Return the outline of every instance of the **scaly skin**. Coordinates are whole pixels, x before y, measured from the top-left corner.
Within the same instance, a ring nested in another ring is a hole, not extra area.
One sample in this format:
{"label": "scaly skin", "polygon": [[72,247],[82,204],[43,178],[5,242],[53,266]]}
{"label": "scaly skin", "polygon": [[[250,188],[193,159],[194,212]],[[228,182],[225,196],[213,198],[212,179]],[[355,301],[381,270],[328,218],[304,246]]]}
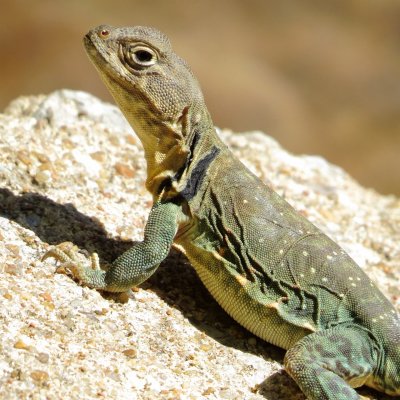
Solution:
{"label": "scaly skin", "polygon": [[101,26],[90,31],[84,38],[86,51],[115,100],[143,143],[147,165],[146,187],[153,195],[154,205],[150,213],[142,241],[116,259],[106,273],[99,268],[97,258],[93,257],[91,266],[82,265],[75,256],[76,249],[64,244],[51,248],[45,257],[55,257],[84,285],[106,291],[123,292],[147,279],[167,255],[172,244],[186,254],[207,288],[226,311],[243,326],[263,339],[288,350],[285,359],[285,367],[307,397],[313,400],[348,400],[361,398],[353,388],[364,384],[391,395],[400,395],[400,340],[399,317],[390,303],[356,264],[341,248],[296,211],[241,164],[217,136],[198,84],[186,63],[174,53],[167,38],[155,29],[142,27],[116,28]]}

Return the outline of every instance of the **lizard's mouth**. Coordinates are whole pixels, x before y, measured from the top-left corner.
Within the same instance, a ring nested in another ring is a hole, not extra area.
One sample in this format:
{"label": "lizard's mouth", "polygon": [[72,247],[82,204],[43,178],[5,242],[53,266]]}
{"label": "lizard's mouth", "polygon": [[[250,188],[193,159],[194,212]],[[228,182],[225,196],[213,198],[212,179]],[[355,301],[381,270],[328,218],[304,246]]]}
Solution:
{"label": "lizard's mouth", "polygon": [[[96,68],[100,75],[116,83],[120,86],[123,86],[128,81],[125,70],[120,64],[121,54],[121,46],[116,44],[117,49],[110,49],[106,43],[100,38],[98,36],[97,32],[89,31],[83,38],[84,47],[89,58]],[[132,87],[134,82],[129,82]]]}
{"label": "lizard's mouth", "polygon": [[[99,74],[108,87],[108,80],[112,81],[116,84],[121,85],[117,81],[115,77],[121,74],[110,64],[110,60],[107,59],[107,55],[108,53],[102,42],[97,38],[96,34],[91,31],[85,35],[83,39],[85,49],[88,56],[91,61],[97,70]],[[110,90],[113,88],[111,85]]]}
{"label": "lizard's mouth", "polygon": [[83,41],[86,52],[91,60],[96,66],[101,65],[104,69],[110,62],[110,56],[109,52],[106,47],[105,43],[99,38],[96,32],[90,31],[84,36]]}
{"label": "lizard's mouth", "polygon": [[83,39],[85,48],[87,48],[91,46],[92,45],[92,41],[90,37],[90,33],[87,33],[84,37]]}
{"label": "lizard's mouth", "polygon": [[99,54],[101,54],[101,50],[100,52],[97,47],[94,43],[91,37],[91,33],[89,32],[84,36],[83,40],[85,49],[88,55],[91,60],[92,61],[97,63],[99,58]]}

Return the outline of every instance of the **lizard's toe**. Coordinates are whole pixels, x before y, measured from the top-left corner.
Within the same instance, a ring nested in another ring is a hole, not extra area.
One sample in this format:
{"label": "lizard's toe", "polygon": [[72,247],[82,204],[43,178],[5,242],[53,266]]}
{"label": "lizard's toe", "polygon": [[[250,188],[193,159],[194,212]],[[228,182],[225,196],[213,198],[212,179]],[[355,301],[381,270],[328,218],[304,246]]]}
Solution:
{"label": "lizard's toe", "polygon": [[56,268],[56,273],[60,273],[68,275],[80,282],[85,282],[85,270],[100,270],[98,254],[94,252],[90,257],[90,266],[84,265],[84,261],[79,258],[80,249],[71,242],[64,242],[55,246],[51,246],[42,258],[42,262],[49,258],[55,258],[60,264]]}
{"label": "lizard's toe", "polygon": [[59,261],[64,263],[66,262],[75,261],[77,258],[76,254],[79,249],[73,243],[69,242],[64,242],[54,246],[50,246],[46,253],[42,256],[42,262],[49,258],[54,258]]}
{"label": "lizard's toe", "polygon": [[66,263],[62,263],[58,266],[57,267],[55,272],[58,273],[67,275],[80,282],[84,281],[83,280],[84,269],[88,267],[86,267],[79,263],[73,262],[64,262]]}

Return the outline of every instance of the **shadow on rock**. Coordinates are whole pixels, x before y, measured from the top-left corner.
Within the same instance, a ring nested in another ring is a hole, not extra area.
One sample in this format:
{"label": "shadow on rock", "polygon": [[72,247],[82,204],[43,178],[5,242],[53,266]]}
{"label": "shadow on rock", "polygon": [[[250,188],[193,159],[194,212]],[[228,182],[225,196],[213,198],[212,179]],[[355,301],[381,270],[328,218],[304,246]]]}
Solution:
{"label": "shadow on rock", "polygon": [[125,250],[132,246],[133,242],[109,238],[102,224],[95,218],[86,216],[80,212],[71,204],[60,204],[40,194],[29,192],[19,195],[15,195],[8,189],[0,188],[0,215],[14,221],[23,227],[32,231],[44,242],[54,245],[67,241],[72,242],[80,248],[86,250],[90,253],[97,252],[101,261],[109,263]]}
{"label": "shadow on rock", "polygon": [[[143,289],[154,291],[164,302],[177,309],[198,329],[222,344],[269,359],[273,359],[282,363],[284,351],[257,338],[229,317],[211,296],[203,285],[185,257],[179,252],[172,250],[169,256],[161,263],[160,267],[153,276],[141,285]],[[118,256],[132,246],[135,242],[122,240],[109,237],[102,224],[96,218],[87,216],[78,211],[72,204],[60,204],[40,194],[29,192],[18,195],[13,194],[10,190],[0,187],[0,216],[11,220],[32,231],[44,242],[54,245],[67,241],[71,242],[89,253],[96,252],[99,256],[100,262],[109,264]],[[261,391],[265,387],[263,382]]]}

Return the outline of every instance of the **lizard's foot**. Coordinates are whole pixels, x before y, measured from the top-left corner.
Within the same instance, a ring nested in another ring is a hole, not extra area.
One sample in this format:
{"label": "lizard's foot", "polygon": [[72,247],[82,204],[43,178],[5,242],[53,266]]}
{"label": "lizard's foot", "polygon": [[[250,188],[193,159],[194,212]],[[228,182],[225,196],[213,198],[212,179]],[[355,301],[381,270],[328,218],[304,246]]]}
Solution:
{"label": "lizard's foot", "polygon": [[[86,252],[81,250],[71,242],[64,242],[55,246],[51,246],[42,258],[42,262],[48,258],[53,258],[60,262],[60,263],[56,269],[56,273],[62,273],[70,276],[79,282],[79,284],[98,289],[108,291],[112,293],[110,297],[116,301],[122,303],[126,303],[132,295],[132,291],[130,289],[125,291],[115,290],[109,290],[113,288],[105,284],[105,277],[106,273],[100,267],[98,253],[94,253],[89,256]],[[82,254],[90,259],[90,265],[87,266],[82,256]]]}
{"label": "lizard's foot", "polygon": [[101,271],[99,263],[99,259],[97,253],[90,254],[90,266],[85,266],[79,256],[80,249],[71,242],[64,242],[55,246],[51,246],[42,258],[42,262],[48,258],[55,258],[60,263],[56,269],[56,273],[61,273],[66,274],[77,280],[82,284],[92,286],[88,280],[88,270],[93,271]]}

